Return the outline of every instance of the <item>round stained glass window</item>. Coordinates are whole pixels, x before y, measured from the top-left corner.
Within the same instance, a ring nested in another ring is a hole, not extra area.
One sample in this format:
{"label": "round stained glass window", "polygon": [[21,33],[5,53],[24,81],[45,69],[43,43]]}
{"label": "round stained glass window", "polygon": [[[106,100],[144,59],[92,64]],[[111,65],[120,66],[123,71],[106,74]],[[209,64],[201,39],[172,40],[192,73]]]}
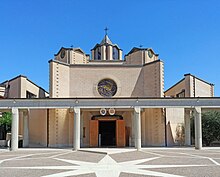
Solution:
{"label": "round stained glass window", "polygon": [[98,91],[101,96],[106,97],[111,97],[115,95],[117,91],[117,86],[115,82],[113,80],[109,79],[105,79],[101,80],[98,84]]}

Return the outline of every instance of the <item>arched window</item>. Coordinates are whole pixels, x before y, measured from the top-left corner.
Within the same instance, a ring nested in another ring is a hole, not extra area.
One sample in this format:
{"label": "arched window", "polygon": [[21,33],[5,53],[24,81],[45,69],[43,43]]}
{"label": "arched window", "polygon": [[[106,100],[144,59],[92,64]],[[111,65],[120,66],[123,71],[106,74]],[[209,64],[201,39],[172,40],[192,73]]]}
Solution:
{"label": "arched window", "polygon": [[113,47],[113,53],[112,57],[113,55],[113,60],[118,60],[119,58],[119,51],[117,47]]}
{"label": "arched window", "polygon": [[97,47],[95,50],[95,60],[101,60],[101,47]]}

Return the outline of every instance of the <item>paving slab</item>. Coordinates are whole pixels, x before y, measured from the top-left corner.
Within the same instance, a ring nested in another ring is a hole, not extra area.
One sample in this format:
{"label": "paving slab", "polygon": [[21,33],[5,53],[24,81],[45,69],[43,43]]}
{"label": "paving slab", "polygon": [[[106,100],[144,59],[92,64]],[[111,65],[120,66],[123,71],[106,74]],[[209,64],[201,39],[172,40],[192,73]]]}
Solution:
{"label": "paving slab", "polygon": [[81,149],[85,151],[73,151],[70,149],[34,149],[30,148],[28,149],[20,149],[14,152],[7,150],[0,151],[0,176],[15,177],[19,176],[30,177],[62,177],[67,176],[71,177],[75,176],[80,177],[151,177],[155,176],[176,177],[180,177],[184,176],[191,177],[219,177],[220,171],[220,150],[216,148],[210,148],[199,151],[192,148],[143,148],[141,152],[134,149],[119,149],[113,148],[105,149],[107,148],[85,149]]}

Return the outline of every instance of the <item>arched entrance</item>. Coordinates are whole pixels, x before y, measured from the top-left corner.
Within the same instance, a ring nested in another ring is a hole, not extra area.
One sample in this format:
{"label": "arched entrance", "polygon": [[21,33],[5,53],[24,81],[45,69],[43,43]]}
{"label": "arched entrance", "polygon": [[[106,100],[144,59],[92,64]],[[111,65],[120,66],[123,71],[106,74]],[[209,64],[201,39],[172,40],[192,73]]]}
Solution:
{"label": "arched entrance", "polygon": [[90,121],[90,147],[124,147],[125,145],[125,123],[122,116],[115,115],[113,116],[103,116],[97,115],[99,116],[93,116],[91,120]]}

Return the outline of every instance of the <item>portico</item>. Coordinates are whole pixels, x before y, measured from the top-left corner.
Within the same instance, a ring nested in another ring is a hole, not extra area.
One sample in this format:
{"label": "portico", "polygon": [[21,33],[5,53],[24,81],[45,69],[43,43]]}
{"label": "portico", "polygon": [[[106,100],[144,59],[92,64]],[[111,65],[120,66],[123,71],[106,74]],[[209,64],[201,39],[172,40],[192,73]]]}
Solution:
{"label": "portico", "polygon": [[[44,109],[73,108],[74,112],[74,119],[73,146],[74,150],[80,150],[81,124],[80,120],[82,109],[102,108],[129,109],[133,109],[134,114],[133,119],[135,146],[137,150],[141,150],[141,135],[142,137],[141,130],[142,125],[141,118],[141,110],[148,108],[159,108],[163,109],[168,108],[183,108],[187,110],[193,110],[195,117],[195,148],[201,150],[202,146],[201,113],[202,109],[213,108],[220,108],[220,98],[187,98],[181,99],[177,98],[173,99],[168,98],[159,98],[155,99],[143,98],[135,99],[129,98],[123,98],[117,99],[113,98],[109,99],[88,99],[84,98],[80,99],[18,99],[14,99],[0,100],[0,109],[11,109],[13,117],[12,120],[12,135],[11,150],[15,152],[18,148],[18,129],[19,111],[31,109]],[[28,128],[25,128],[24,132],[26,132],[24,140],[25,140],[24,144],[28,143],[27,142],[28,132]],[[186,134],[186,144],[188,140],[190,131],[189,132],[187,127]],[[186,127],[190,125],[186,125]]]}

